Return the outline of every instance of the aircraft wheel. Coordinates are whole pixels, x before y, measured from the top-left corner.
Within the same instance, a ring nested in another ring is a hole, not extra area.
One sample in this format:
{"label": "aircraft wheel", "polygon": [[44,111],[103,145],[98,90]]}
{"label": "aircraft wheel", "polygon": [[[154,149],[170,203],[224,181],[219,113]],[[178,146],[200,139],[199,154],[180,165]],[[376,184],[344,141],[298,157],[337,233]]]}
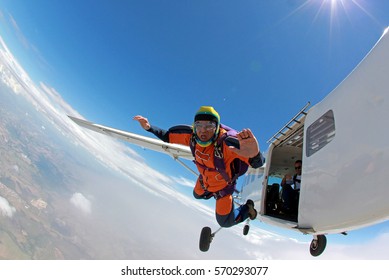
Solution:
{"label": "aircraft wheel", "polygon": [[315,257],[321,255],[324,251],[326,247],[327,240],[325,235],[319,235],[311,241],[310,250],[311,255]]}
{"label": "aircraft wheel", "polygon": [[245,236],[249,233],[250,227],[249,225],[245,225],[243,229],[243,235],[245,235]]}
{"label": "aircraft wheel", "polygon": [[212,231],[210,227],[204,227],[201,232],[200,236],[199,247],[202,252],[204,252],[208,251],[214,235],[213,236]]}

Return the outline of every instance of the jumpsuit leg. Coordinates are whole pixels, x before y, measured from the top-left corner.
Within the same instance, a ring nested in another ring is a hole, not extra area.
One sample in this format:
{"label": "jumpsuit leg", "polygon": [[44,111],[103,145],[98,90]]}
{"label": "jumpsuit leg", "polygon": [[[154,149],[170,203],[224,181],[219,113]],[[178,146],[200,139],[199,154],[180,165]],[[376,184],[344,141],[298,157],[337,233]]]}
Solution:
{"label": "jumpsuit leg", "polygon": [[193,196],[197,199],[208,199],[214,196],[213,195],[213,194],[205,190],[204,190],[202,186],[199,178],[198,178],[195,186],[193,192]]}
{"label": "jumpsuit leg", "polygon": [[[221,227],[230,227],[246,220],[249,216],[249,210],[248,206],[244,204],[235,209],[232,195],[227,195],[223,197],[216,200],[216,207],[215,211],[216,219],[218,223]],[[193,194],[196,199],[208,199],[213,196],[209,191],[204,190],[199,179],[198,178],[193,191]]]}
{"label": "jumpsuit leg", "polygon": [[246,220],[249,216],[249,209],[247,205],[242,205],[235,209],[232,195],[227,195],[223,197],[216,200],[216,219],[218,223],[221,227],[230,227],[242,222]]}

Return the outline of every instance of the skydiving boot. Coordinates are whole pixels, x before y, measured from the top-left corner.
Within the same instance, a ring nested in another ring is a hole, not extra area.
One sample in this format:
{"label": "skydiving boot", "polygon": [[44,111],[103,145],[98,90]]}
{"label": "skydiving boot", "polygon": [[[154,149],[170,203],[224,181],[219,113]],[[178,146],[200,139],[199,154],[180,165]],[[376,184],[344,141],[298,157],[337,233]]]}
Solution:
{"label": "skydiving boot", "polygon": [[254,203],[250,198],[248,201],[247,199],[246,205],[248,208],[248,215],[251,220],[254,220],[257,216],[257,212],[254,207]]}

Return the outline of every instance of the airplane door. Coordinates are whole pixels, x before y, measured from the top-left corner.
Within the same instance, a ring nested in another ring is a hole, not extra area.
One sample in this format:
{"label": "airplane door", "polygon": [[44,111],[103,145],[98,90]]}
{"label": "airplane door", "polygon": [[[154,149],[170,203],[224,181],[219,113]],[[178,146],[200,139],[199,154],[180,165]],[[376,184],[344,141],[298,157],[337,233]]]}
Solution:
{"label": "airplane door", "polygon": [[310,109],[306,117],[304,129],[303,165],[298,222],[300,228],[312,228],[316,231],[320,231],[330,233],[336,229],[350,229],[373,223],[379,222],[389,217],[389,113],[389,32],[385,32],[379,41],[371,51],[345,80],[322,101]]}

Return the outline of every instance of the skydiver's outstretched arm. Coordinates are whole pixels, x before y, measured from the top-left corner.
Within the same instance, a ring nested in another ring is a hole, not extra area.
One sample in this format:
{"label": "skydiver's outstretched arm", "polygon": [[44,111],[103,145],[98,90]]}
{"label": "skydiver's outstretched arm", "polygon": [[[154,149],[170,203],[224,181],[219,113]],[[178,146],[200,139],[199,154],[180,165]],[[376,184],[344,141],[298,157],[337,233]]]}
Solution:
{"label": "skydiver's outstretched arm", "polygon": [[148,130],[149,130],[151,126],[147,118],[144,117],[140,115],[138,115],[134,117],[133,120],[137,120],[140,124],[143,129]]}
{"label": "skydiver's outstretched arm", "polygon": [[142,127],[144,129],[147,131],[152,133],[160,139],[165,142],[169,142],[169,140],[168,131],[162,129],[150,124],[147,118],[144,117],[140,115],[137,115],[132,119],[138,121]]}
{"label": "skydiver's outstretched arm", "polygon": [[250,164],[252,167],[256,168],[262,166],[264,159],[262,155],[261,154],[257,140],[253,133],[252,133],[250,129],[244,129],[236,135],[239,142],[239,148],[234,145],[230,145],[229,148],[239,155],[242,156],[249,158]]}

